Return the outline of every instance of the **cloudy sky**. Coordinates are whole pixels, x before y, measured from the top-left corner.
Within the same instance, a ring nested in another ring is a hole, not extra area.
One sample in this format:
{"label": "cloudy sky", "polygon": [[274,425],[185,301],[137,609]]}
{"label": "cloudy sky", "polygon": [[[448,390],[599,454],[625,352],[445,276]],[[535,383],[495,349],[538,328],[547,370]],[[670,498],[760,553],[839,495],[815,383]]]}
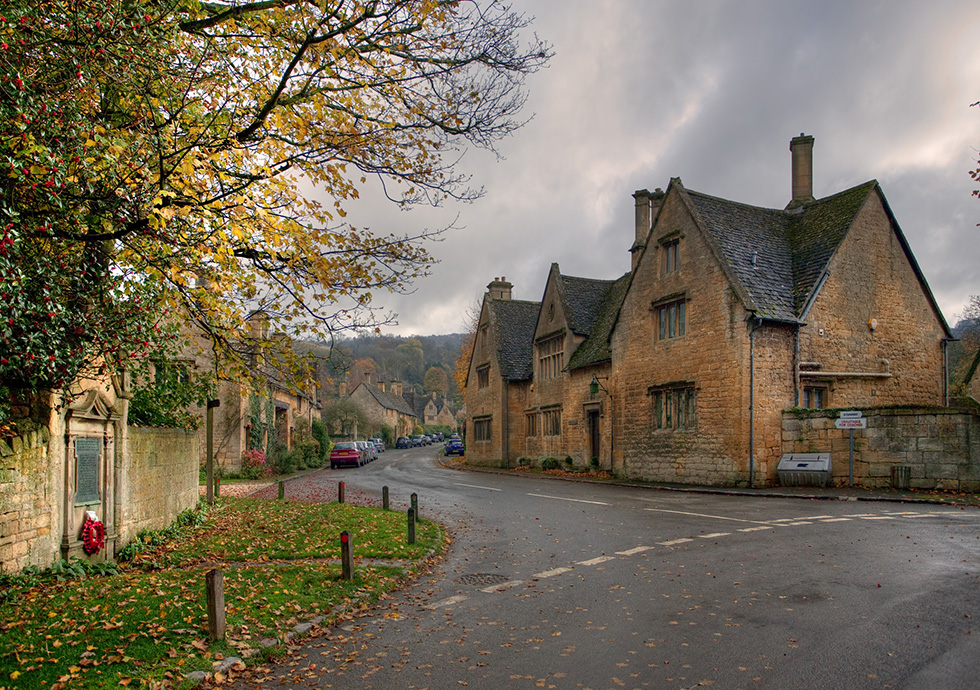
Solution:
{"label": "cloudy sky", "polygon": [[438,262],[411,295],[378,295],[375,303],[398,313],[399,326],[384,331],[402,335],[463,331],[465,314],[495,276],[507,276],[517,299],[540,300],[552,261],[567,275],[614,279],[628,270],[633,232],[633,191],[667,186],[670,177],[681,177],[686,188],[758,206],[783,208],[790,198],[790,138],[803,132],[814,136],[814,194],[819,198],[877,178],[949,323],[953,324],[971,294],[980,294],[980,201],[971,196],[980,138],[980,88],[980,4],[973,0],[820,0],[514,0],[515,9],[534,16],[533,31],[555,47],[551,66],[529,79],[528,124],[498,147],[505,160],[469,151],[460,165],[486,193],[474,204],[401,212],[371,200],[353,208],[349,220],[385,231],[408,232],[447,225],[458,215],[458,227],[429,248]]}

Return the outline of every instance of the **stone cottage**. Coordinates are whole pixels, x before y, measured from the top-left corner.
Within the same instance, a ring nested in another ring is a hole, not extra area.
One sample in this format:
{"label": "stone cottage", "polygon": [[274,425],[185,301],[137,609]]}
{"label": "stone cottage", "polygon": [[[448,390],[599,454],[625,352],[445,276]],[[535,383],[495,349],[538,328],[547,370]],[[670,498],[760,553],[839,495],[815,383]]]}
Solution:
{"label": "stone cottage", "polygon": [[350,399],[363,411],[367,421],[373,429],[379,429],[384,425],[391,429],[395,437],[413,434],[417,418],[411,406],[402,395],[403,383],[398,381],[372,383],[373,372],[365,372],[365,379],[350,394]]}
{"label": "stone cottage", "polygon": [[[564,279],[553,265],[541,303],[507,303],[511,293],[492,282],[481,313],[466,394],[469,419],[468,459],[480,463],[513,462],[517,452],[539,457],[598,458],[601,465],[629,478],[711,484],[765,483],[774,479],[782,447],[781,411],[791,408],[886,406],[912,402],[942,405],[946,403],[944,349],[951,333],[876,180],[818,200],[812,194],[812,137],[802,135],[792,140],[792,197],[786,209],[762,209],[689,190],[675,177],[665,191],[635,193],[636,220],[630,273],[617,281],[593,281],[591,298],[584,279]],[[557,443],[542,436],[540,443],[515,443],[515,438],[537,438],[533,412]],[[595,318],[591,323],[578,317],[576,308]],[[607,454],[602,436],[611,425]],[[598,284],[607,284],[604,300]]]}

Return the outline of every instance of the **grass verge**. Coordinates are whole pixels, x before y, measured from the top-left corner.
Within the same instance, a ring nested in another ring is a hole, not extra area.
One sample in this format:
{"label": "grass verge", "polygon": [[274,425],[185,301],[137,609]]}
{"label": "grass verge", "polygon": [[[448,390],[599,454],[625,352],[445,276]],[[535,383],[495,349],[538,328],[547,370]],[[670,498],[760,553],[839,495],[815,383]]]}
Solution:
{"label": "grass verge", "polygon": [[[405,514],[346,504],[228,498],[219,499],[204,525],[183,527],[169,542],[136,554],[131,562],[121,565],[119,574],[59,582],[49,575],[36,584],[9,591],[0,611],[0,688],[62,689],[130,686],[180,687],[186,673],[195,670],[211,671],[215,662],[233,656],[244,658],[271,653],[264,647],[285,638],[295,626],[318,615],[325,616],[355,602],[374,601],[413,571],[428,551],[441,549],[444,534],[438,524],[423,520],[416,525],[417,544],[407,544]],[[224,571],[227,635],[225,642],[209,643],[204,576],[214,566]],[[351,532],[356,576],[347,581],[340,579],[340,531]]]}

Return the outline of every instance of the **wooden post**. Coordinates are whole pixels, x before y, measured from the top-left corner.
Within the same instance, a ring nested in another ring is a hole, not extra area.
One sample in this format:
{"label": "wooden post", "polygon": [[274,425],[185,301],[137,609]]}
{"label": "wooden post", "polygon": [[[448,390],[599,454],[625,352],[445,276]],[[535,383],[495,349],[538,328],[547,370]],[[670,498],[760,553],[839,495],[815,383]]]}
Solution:
{"label": "wooden post", "polygon": [[409,508],[407,514],[407,521],[408,543],[411,544],[416,544],[416,514],[414,508]]}
{"label": "wooden post", "polygon": [[278,483],[278,499],[284,499],[284,481],[280,480]]}
{"label": "wooden post", "polygon": [[417,518],[419,514],[418,503],[418,498],[417,493],[411,493],[411,507],[414,511],[416,518]]}
{"label": "wooden post", "polygon": [[338,502],[342,504],[345,503],[345,482],[341,481],[338,486]]}
{"label": "wooden post", "polygon": [[353,563],[351,537],[349,532],[346,530],[340,534],[341,545],[342,579],[349,580],[353,578]]}
{"label": "wooden post", "polygon": [[226,628],[224,596],[224,582],[222,570],[213,569],[206,573],[206,591],[210,641],[219,641],[224,639]]}
{"label": "wooden post", "polygon": [[214,399],[206,402],[206,500],[209,505],[213,505],[215,496],[215,479],[213,455],[213,410],[220,406],[220,400]]}
{"label": "wooden post", "polygon": [[382,496],[383,510],[387,511],[390,509],[389,496],[389,490],[388,486],[383,486],[382,491]]}

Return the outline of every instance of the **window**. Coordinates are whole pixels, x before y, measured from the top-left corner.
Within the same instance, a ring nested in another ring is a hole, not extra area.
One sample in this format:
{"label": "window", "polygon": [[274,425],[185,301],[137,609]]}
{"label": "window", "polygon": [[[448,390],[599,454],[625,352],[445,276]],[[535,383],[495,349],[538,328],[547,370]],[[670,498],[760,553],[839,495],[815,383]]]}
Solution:
{"label": "window", "polygon": [[539,359],[539,375],[541,379],[547,379],[554,378],[560,375],[564,367],[563,349],[564,341],[564,336],[560,335],[543,341],[538,345]]}
{"label": "window", "polygon": [[685,335],[686,329],[686,300],[679,300],[674,302],[663,304],[657,307],[658,321],[658,331],[660,340],[670,339]]}
{"label": "window", "polygon": [[827,388],[822,386],[805,387],[803,391],[803,408],[820,409],[827,406]]}
{"label": "window", "polygon": [[488,325],[483,325],[480,329],[480,344],[482,348],[486,348],[488,341],[488,332],[489,330]]}
{"label": "window", "polygon": [[478,377],[478,388],[482,389],[489,386],[489,376],[490,366],[486,365],[477,369],[477,373]]}
{"label": "window", "polygon": [[678,270],[679,264],[679,238],[671,241],[663,243],[664,255],[664,273],[668,274]]}
{"label": "window", "polygon": [[492,418],[474,419],[474,434],[475,440],[479,442],[481,441],[485,442],[491,440],[492,430]]}
{"label": "window", "polygon": [[561,435],[561,409],[551,409],[542,412],[543,420],[543,430],[545,436],[557,436]]}
{"label": "window", "polygon": [[534,437],[538,435],[538,416],[536,412],[529,413],[526,413],[525,419],[526,423],[526,437]]}
{"label": "window", "polygon": [[652,416],[653,427],[657,429],[696,429],[696,394],[693,385],[685,384],[684,385],[656,388],[650,391],[653,405]]}

